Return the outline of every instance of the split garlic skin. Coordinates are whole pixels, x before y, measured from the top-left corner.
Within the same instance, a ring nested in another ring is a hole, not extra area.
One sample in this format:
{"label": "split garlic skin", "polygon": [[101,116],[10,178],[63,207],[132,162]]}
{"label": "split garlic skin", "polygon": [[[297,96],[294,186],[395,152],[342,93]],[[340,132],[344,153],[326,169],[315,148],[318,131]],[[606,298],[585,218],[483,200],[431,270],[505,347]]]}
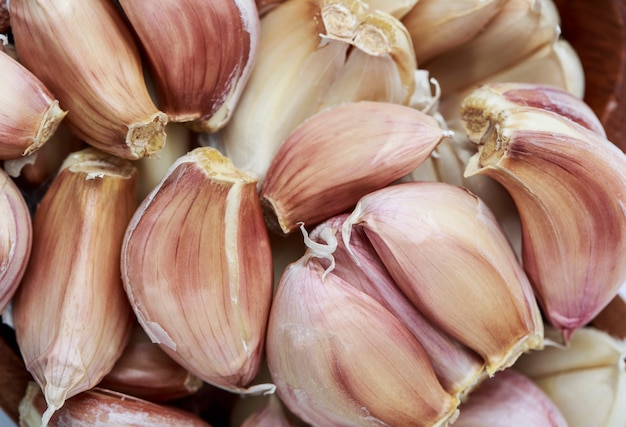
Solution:
{"label": "split garlic skin", "polygon": [[120,252],[125,229],[136,207],[135,193],[136,169],[127,161],[90,148],[73,153],[68,157],[35,211],[33,222],[33,246],[26,272],[13,300],[12,312],[17,342],[26,367],[43,391],[47,404],[43,422],[43,427],[68,398],[93,387],[110,371],[124,349],[132,324],[132,311],[122,287],[119,265]]}
{"label": "split garlic skin", "polygon": [[543,323],[530,283],[495,217],[482,201],[464,188],[438,182],[411,182],[388,186],[362,197],[342,226],[344,246],[349,247],[353,227],[362,227],[395,282],[412,303],[437,327],[477,353],[484,359],[489,375],[512,365],[523,352],[543,347]]}
{"label": "split garlic skin", "polygon": [[154,105],[145,83],[140,55],[133,36],[116,5],[108,0],[48,2],[41,2],[34,0],[16,0],[10,2],[11,24],[20,61],[40,79],[58,99],[62,108],[69,111],[64,121],[82,139],[91,145],[112,155],[131,160],[156,154],[164,143],[165,137],[164,129],[168,117]]}
{"label": "split garlic skin", "polygon": [[168,116],[170,121],[183,122],[193,122],[194,127],[201,130],[214,132],[225,126],[233,112],[254,65],[259,39],[259,19],[254,0],[225,0],[209,2],[199,0],[153,1],[148,4],[137,0],[120,0],[120,4],[138,36],[150,62],[153,82],[157,91],[159,108]]}
{"label": "split garlic skin", "polygon": [[465,100],[463,106],[464,122],[469,138],[479,145],[477,154],[471,158],[465,175],[484,174],[503,184],[514,200],[521,218],[523,266],[532,283],[539,302],[548,321],[560,330],[566,342],[576,329],[588,323],[611,301],[626,278],[626,157],[620,149],[601,135],[556,112],[524,105],[513,107],[498,101],[498,96],[480,90]]}
{"label": "split garlic skin", "polygon": [[39,79],[25,67],[0,48],[0,74],[2,78],[0,82],[0,102],[2,106],[0,113],[0,160],[16,159],[35,152],[50,139],[67,113],[60,107],[59,102]]}
{"label": "split garlic skin", "polygon": [[[398,318],[411,332],[420,343],[428,356],[439,381],[447,392],[462,399],[478,383],[486,376],[485,365],[481,357],[436,327],[409,301],[396,284],[378,256],[363,230],[357,227],[352,230],[349,251],[342,240],[337,240],[337,246],[332,254],[334,261],[332,273],[342,278],[352,286],[372,297]],[[349,214],[341,214],[323,222],[310,232],[310,239],[323,244],[324,233],[331,232],[338,236]],[[331,262],[327,259],[320,258],[319,261],[325,269],[331,267]],[[359,266],[352,260],[354,255],[359,261]]]}
{"label": "split garlic skin", "polygon": [[273,274],[271,250],[258,196],[255,178],[235,168],[230,161],[213,148],[199,147],[180,158],[173,164],[160,183],[142,202],[129,225],[124,239],[121,262],[124,287],[140,324],[152,341],[158,343],[165,352],[183,367],[210,384],[237,393],[255,392],[256,388],[247,388],[258,372],[263,353],[266,327],[273,288]]}
{"label": "split garlic skin", "polygon": [[0,168],[0,314],[5,310],[16,292],[24,275],[31,252],[33,235],[31,216],[26,202],[17,186],[4,170]]}
{"label": "split garlic skin", "polygon": [[273,301],[267,335],[267,363],[279,397],[295,415],[313,426],[379,426],[383,425],[414,426],[445,426],[457,416],[458,399],[447,394],[438,381],[427,356],[422,347],[412,334],[394,315],[375,300],[331,272],[327,274],[316,257],[329,255],[325,244],[311,244],[312,248],[297,261],[289,265],[282,275]]}
{"label": "split garlic skin", "polygon": [[307,119],[290,134],[278,150],[268,170],[260,191],[267,222],[271,229],[281,234],[288,234],[297,229],[300,221],[311,226],[353,207],[358,199],[369,192],[383,187],[404,176],[425,161],[439,143],[448,135],[433,117],[406,106],[383,102],[361,101],[344,103],[324,110]]}

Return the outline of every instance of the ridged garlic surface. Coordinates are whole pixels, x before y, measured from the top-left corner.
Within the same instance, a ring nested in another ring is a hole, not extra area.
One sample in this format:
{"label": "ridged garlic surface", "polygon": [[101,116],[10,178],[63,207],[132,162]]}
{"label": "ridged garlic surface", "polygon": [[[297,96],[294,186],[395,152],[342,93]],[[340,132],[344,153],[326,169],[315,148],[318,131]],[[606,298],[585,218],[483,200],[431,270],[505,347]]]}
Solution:
{"label": "ridged garlic surface", "polygon": [[288,234],[297,229],[300,222],[312,226],[354,206],[360,197],[393,182],[413,170],[426,159],[443,139],[450,136],[433,117],[407,106],[383,102],[361,101],[344,103],[324,110],[310,117],[292,131],[278,150],[268,170],[260,192],[268,224],[275,232]]}
{"label": "ridged garlic surface", "polygon": [[[428,356],[439,381],[447,392],[462,399],[478,383],[483,380],[486,375],[484,363],[481,357],[433,325],[409,300],[401,291],[378,256],[362,229],[356,228],[352,230],[349,250],[341,240],[337,240],[337,246],[332,254],[334,262],[332,272],[343,279],[352,286],[372,297],[398,318],[421,344]],[[326,220],[311,231],[309,239],[322,244],[325,233],[333,233],[336,237],[340,236],[343,225],[349,214],[341,214]],[[328,259],[320,258],[319,261],[325,269],[332,265]],[[352,256],[359,260],[359,266],[354,262]]]}
{"label": "ridged garlic surface", "polygon": [[223,127],[230,118],[248,79],[255,60],[259,37],[259,18],[254,0],[224,0],[208,2],[201,0],[154,1],[148,3],[138,0],[120,0],[119,2],[133,29],[137,34],[150,63],[153,81],[157,90],[159,107],[168,117],[170,121],[195,123],[193,127],[207,131],[216,131]]}
{"label": "ridged garlic surface", "polygon": [[359,0],[292,0],[280,3],[261,17],[259,48],[253,71],[229,124],[221,131],[208,137],[209,143],[219,148],[239,169],[256,174],[261,184],[276,151],[291,131],[308,117],[330,106],[349,101],[371,100],[407,104],[414,89],[414,71],[417,67],[409,35],[398,19],[378,10],[368,10],[367,5]]}
{"label": "ridged garlic surface", "polygon": [[331,272],[327,274],[317,258],[332,257],[333,239],[329,236],[324,244],[309,243],[310,249],[297,261],[289,265],[282,275],[272,304],[267,339],[267,362],[278,395],[291,411],[304,421],[314,426],[376,426],[387,425],[410,426],[447,426],[457,415],[458,399],[447,394],[438,381],[428,357],[419,343],[407,328],[389,311],[374,299]]}
{"label": "ridged garlic surface", "polygon": [[124,349],[132,324],[132,311],[122,286],[119,266],[120,252],[125,229],[136,207],[135,191],[136,169],[127,161],[89,148],[72,154],[66,160],[36,209],[33,220],[33,247],[26,271],[13,300],[12,312],[17,342],[26,367],[43,391],[47,404],[43,419],[43,427],[67,399],[93,387],[110,371]]}
{"label": "ridged garlic surface", "polygon": [[34,0],[15,0],[10,2],[11,27],[20,61],[40,79],[58,99],[62,108],[68,111],[65,121],[80,138],[97,148],[119,157],[133,160],[158,153],[165,140],[164,128],[168,117],[156,108],[148,91],[144,77],[140,55],[133,36],[115,3],[107,0],[78,0],[41,2]]}
{"label": "ridged garlic surface", "polygon": [[24,275],[31,252],[33,235],[31,217],[27,204],[18,187],[5,171],[0,168],[0,313],[4,312],[17,290]]}
{"label": "ridged garlic surface", "polygon": [[469,138],[479,145],[477,154],[471,158],[466,170],[466,175],[484,174],[501,183],[512,196],[519,212],[522,229],[522,263],[532,283],[539,302],[548,321],[560,330],[566,341],[576,329],[585,325],[611,301],[626,278],[626,155],[606,138],[559,113],[547,109],[522,105],[514,108],[499,97],[482,89],[466,98],[462,108],[464,124]]}
{"label": "ridged garlic surface", "polygon": [[343,242],[349,250],[352,228],[361,226],[383,263],[398,286],[409,299],[435,326],[476,352],[485,360],[487,372],[491,374],[511,366],[523,352],[543,347],[543,323],[530,283],[494,216],[484,203],[466,189],[440,182],[410,182],[389,186],[362,197],[342,226]]}
{"label": "ridged garlic surface", "polygon": [[123,244],[121,261],[124,286],[139,322],[152,341],[158,343],[165,352],[182,366],[208,383],[232,392],[245,393],[255,391],[246,388],[257,375],[263,353],[265,332],[273,287],[273,276],[271,250],[258,196],[255,178],[235,168],[230,161],[213,148],[200,147],[179,158],[171,167],[158,185],[141,203],[127,229]]}
{"label": "ridged garlic surface", "polygon": [[0,104],[2,108],[0,112],[0,160],[15,159],[36,152],[52,136],[67,113],[59,106],[59,102],[43,83],[25,67],[0,48],[0,74],[2,78],[0,82]]}

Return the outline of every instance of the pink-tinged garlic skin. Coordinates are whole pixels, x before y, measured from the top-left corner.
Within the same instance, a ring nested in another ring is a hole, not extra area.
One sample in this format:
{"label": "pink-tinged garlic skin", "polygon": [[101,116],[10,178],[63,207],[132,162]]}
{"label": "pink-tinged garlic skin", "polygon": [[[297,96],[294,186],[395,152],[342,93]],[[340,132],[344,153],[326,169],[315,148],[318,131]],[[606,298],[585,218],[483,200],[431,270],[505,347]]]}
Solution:
{"label": "pink-tinged garlic skin", "polygon": [[[454,396],[462,396],[469,392],[486,374],[483,360],[474,352],[437,328],[412,304],[395,283],[361,228],[355,228],[352,232],[350,243],[350,253],[342,241],[338,241],[333,256],[335,263],[332,273],[342,278],[351,285],[375,299],[399,319],[411,332],[420,343],[428,355],[439,381],[447,392]],[[334,229],[338,236],[349,214],[341,214],[323,222],[310,232],[310,239],[321,241],[322,232],[327,228]],[[329,260],[319,259],[324,269],[330,266]],[[354,262],[351,253],[360,261],[360,266]]]}
{"label": "pink-tinged garlic skin", "polygon": [[12,312],[17,342],[26,367],[43,390],[48,404],[46,420],[70,397],[95,386],[111,369],[123,350],[132,325],[132,311],[122,287],[119,265],[119,259],[124,231],[136,207],[135,193],[136,171],[129,162],[89,148],[73,154],[68,158],[36,209],[33,220],[33,246],[27,269],[13,300]]}
{"label": "pink-tinged garlic skin", "polygon": [[[482,140],[478,153],[471,158],[465,175],[484,174],[501,183],[512,196],[519,212],[522,228],[522,252],[523,266],[532,282],[538,299],[548,321],[562,332],[564,340],[568,341],[572,333],[589,322],[615,297],[626,276],[626,156],[616,145],[594,132],[559,114],[539,108],[525,107],[513,108],[505,107],[500,114],[496,108],[480,116],[482,100],[475,102],[470,95],[465,104],[467,131],[473,141]],[[485,133],[481,128],[494,129]]]}
{"label": "pink-tinged garlic skin", "polygon": [[91,145],[113,155],[132,160],[156,154],[165,142],[164,128],[167,121],[166,115],[157,109],[148,91],[144,77],[140,55],[134,39],[115,3],[107,0],[48,2],[41,2],[34,0],[16,0],[10,2],[12,30],[20,61],[40,79],[58,99],[62,107],[68,110],[66,122],[77,135]]}
{"label": "pink-tinged garlic skin", "polygon": [[381,188],[404,176],[419,166],[432,152],[447,134],[433,117],[409,107],[385,102],[362,101],[341,104],[327,109],[307,119],[291,133],[280,147],[269,168],[261,189],[261,194],[269,226],[278,232],[288,234],[297,229],[299,221],[311,226],[353,207],[359,198],[371,191]]}
{"label": "pink-tinged garlic skin", "polygon": [[460,414],[454,425],[454,427],[550,427],[568,427],[568,424],[559,409],[551,399],[534,383],[530,379],[516,371],[509,369],[498,373],[492,378],[486,379],[469,395],[467,400],[460,406]]}
{"label": "pink-tinged garlic skin", "polygon": [[543,346],[543,326],[541,316],[529,281],[493,214],[481,200],[463,188],[440,182],[412,182],[390,186],[364,196],[344,223],[342,231],[344,243],[349,248],[352,227],[363,227],[366,235],[396,283],[413,304],[437,327],[477,353],[485,360],[487,372],[491,374],[512,365],[523,352]]}
{"label": "pink-tinged garlic skin", "polygon": [[264,222],[256,187],[257,179],[238,170],[216,150],[202,146],[180,158],[173,164],[160,183],[142,202],[127,229],[122,250],[122,274],[125,288],[139,322],[148,336],[179,364],[208,383],[236,393],[248,393],[247,387],[258,372],[263,355],[266,328],[273,287],[273,272],[269,236]]}
{"label": "pink-tinged garlic skin", "polygon": [[264,405],[244,419],[240,426],[245,427],[304,427],[305,423],[298,420],[291,414],[286,409],[276,394],[272,394],[267,398],[267,402]]}
{"label": "pink-tinged garlic skin", "polygon": [[31,216],[25,200],[16,185],[4,170],[0,169],[0,314],[5,309],[15,293],[25,272],[32,248],[32,227]]}
{"label": "pink-tinged garlic skin", "polygon": [[259,35],[259,19],[254,0],[223,0],[208,2],[202,0],[152,1],[148,3],[138,0],[120,0],[120,4],[140,40],[150,62],[153,80],[157,90],[159,107],[166,113],[170,121],[183,122],[194,121],[196,128],[208,131],[217,131],[227,123],[247,81],[255,61]]}
{"label": "pink-tinged garlic skin", "polygon": [[29,154],[36,152],[54,133],[67,113],[60,108],[59,103],[44,84],[24,66],[0,49],[0,94],[0,139],[0,160],[16,159]]}
{"label": "pink-tinged garlic skin", "polygon": [[[65,405],[50,420],[48,427],[152,427],[156,426],[199,427],[209,427],[211,426],[195,414],[170,406],[159,405],[133,396],[97,387],[89,390],[85,391],[67,400]],[[47,404],[38,386],[31,382],[27,388],[26,393],[19,406],[20,418],[20,427],[39,427],[41,423],[41,416]]]}
{"label": "pink-tinged garlic skin", "polygon": [[323,278],[324,269],[318,261],[306,254],[301,259],[291,264],[283,273],[273,301],[267,337],[267,363],[279,397],[294,414],[312,426],[378,426],[382,425],[423,426],[442,426],[455,417],[458,400],[445,392],[439,383],[427,356],[420,344],[405,326],[390,312],[375,300],[331,272]]}

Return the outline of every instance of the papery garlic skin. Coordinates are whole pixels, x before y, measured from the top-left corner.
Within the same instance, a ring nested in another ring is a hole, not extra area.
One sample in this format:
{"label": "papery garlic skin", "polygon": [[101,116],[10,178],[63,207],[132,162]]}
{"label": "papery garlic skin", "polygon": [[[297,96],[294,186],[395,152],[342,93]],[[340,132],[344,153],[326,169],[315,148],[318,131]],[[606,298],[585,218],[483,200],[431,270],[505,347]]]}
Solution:
{"label": "papery garlic skin", "polygon": [[352,227],[363,227],[366,235],[396,283],[409,299],[433,324],[483,357],[489,375],[511,366],[522,353],[543,347],[543,323],[530,283],[494,216],[481,200],[465,189],[441,182],[409,182],[390,186],[363,196],[344,223],[342,231],[344,244],[349,248]]}
{"label": "papery garlic skin", "polygon": [[213,148],[199,147],[180,158],[173,164],[160,183],[142,202],[127,229],[122,250],[122,276],[125,289],[139,322],[152,341],[158,343],[165,352],[183,367],[212,385],[237,393],[253,392],[246,388],[257,374],[263,353],[265,332],[273,287],[273,271],[268,232],[265,226],[256,187],[257,179],[235,168],[230,161]]}
{"label": "papery garlic skin", "polygon": [[541,108],[523,107],[514,108],[497,102],[485,103],[484,91],[467,97],[463,105],[464,125],[471,140],[479,144],[479,152],[471,158],[466,170],[466,175],[484,174],[501,183],[513,197],[521,218],[522,232],[522,255],[524,268],[532,282],[538,299],[549,322],[561,331],[566,342],[573,331],[587,323],[608,304],[626,278],[626,155],[607,139],[561,115]]}
{"label": "papery garlic skin", "polygon": [[35,211],[33,222],[33,246],[26,272],[13,300],[12,314],[17,341],[27,369],[43,390],[48,406],[44,416],[44,426],[56,410],[63,406],[66,399],[94,386],[109,372],[124,348],[132,323],[132,311],[122,287],[119,266],[119,258],[124,231],[136,207],[135,192],[136,170],[129,162],[90,148],[72,154],[68,157]]}
{"label": "papery garlic skin", "polygon": [[43,83],[24,66],[0,49],[0,73],[3,77],[0,81],[0,103],[3,107],[0,111],[0,160],[16,159],[35,152],[52,136],[67,113],[59,106],[59,102]]}
{"label": "papery garlic skin", "polygon": [[[428,356],[439,381],[447,392],[462,399],[478,383],[486,376],[485,365],[481,357],[437,328],[409,301],[396,284],[378,256],[361,228],[352,229],[349,252],[342,240],[337,240],[337,246],[333,253],[334,267],[331,273],[342,278],[352,286],[372,297],[398,318],[421,344]],[[348,214],[341,214],[323,222],[310,232],[310,238],[322,244],[324,234],[330,231],[339,236],[344,222],[348,219]],[[320,262],[324,268],[330,268],[330,260],[320,258]],[[359,260],[359,266],[352,260],[353,255]]]}
{"label": "papery garlic skin", "polygon": [[182,122],[194,122],[196,128],[212,132],[220,129],[228,122],[251,72],[256,57],[259,35],[259,19],[254,0],[223,0],[209,3],[195,0],[161,1],[147,3],[135,0],[120,0],[120,4],[140,40],[150,62],[153,80],[158,93],[158,105],[171,121]]}
{"label": "papery garlic skin", "polygon": [[[146,427],[163,426],[198,427],[210,427],[210,425],[194,414],[171,406],[163,406],[128,395],[101,388],[95,387],[69,399],[64,406],[53,416],[48,425],[52,427]],[[26,393],[19,406],[20,420],[20,427],[41,427],[42,413],[45,409],[45,401],[39,388],[35,383],[31,382],[27,388]]]}
{"label": "papery garlic skin", "polygon": [[[474,390],[460,408],[460,416],[454,424],[455,427],[529,427],[571,427],[553,401],[534,383],[524,375],[512,369],[509,369],[498,373],[492,378],[486,379]],[[598,424],[586,424],[589,426]]]}
{"label": "papery garlic skin", "polygon": [[[592,327],[583,327],[573,333],[567,346],[547,346],[543,351],[522,356],[514,368],[532,379],[554,402],[568,422],[569,427],[618,427],[626,425],[626,407],[624,403],[626,396],[626,345],[623,341]],[[551,333],[550,327],[545,333]]]}
{"label": "papery garlic skin", "polygon": [[24,275],[31,252],[33,235],[31,216],[26,202],[17,186],[4,170],[0,169],[0,314],[4,311],[17,290]]}
{"label": "papery garlic skin", "polygon": [[313,426],[372,426],[391,425],[414,426],[445,426],[455,418],[458,401],[443,390],[421,345],[401,322],[379,303],[332,273],[328,274],[310,251],[284,271],[273,301],[267,336],[267,363],[280,398],[295,415]]}
{"label": "papery garlic skin", "polygon": [[383,102],[362,101],[341,104],[324,110],[310,117],[290,133],[274,157],[261,188],[260,193],[269,227],[279,233],[288,234],[296,230],[300,221],[312,226],[355,205],[358,199],[369,192],[383,187],[404,176],[424,161],[444,138],[449,136],[431,116],[406,106]]}
{"label": "papery garlic skin", "polygon": [[15,0],[10,2],[11,23],[17,50],[21,62],[39,78],[59,100],[62,108],[69,110],[65,121],[78,136],[94,147],[119,157],[133,160],[156,154],[164,143],[164,129],[168,117],[154,105],[145,83],[140,55],[133,37],[116,5],[108,0],[48,2],[41,2],[34,0]]}

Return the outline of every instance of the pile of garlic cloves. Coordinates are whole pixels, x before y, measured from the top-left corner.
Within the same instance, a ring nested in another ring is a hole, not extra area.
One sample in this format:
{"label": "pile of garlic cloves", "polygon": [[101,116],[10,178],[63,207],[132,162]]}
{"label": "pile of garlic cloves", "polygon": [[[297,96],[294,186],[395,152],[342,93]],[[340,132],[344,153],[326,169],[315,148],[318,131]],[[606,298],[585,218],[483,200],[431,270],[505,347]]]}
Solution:
{"label": "pile of garlic cloves", "polygon": [[[0,313],[15,334],[16,349],[32,377],[19,408],[21,426],[121,425],[258,426],[476,426],[623,427],[626,372],[624,339],[598,329],[592,323],[626,285],[626,156],[583,100],[585,75],[576,52],[560,34],[560,16],[553,0],[391,0],[173,0],[148,3],[130,0],[0,1],[1,32],[0,153]],[[601,405],[591,397],[601,387]]]}

